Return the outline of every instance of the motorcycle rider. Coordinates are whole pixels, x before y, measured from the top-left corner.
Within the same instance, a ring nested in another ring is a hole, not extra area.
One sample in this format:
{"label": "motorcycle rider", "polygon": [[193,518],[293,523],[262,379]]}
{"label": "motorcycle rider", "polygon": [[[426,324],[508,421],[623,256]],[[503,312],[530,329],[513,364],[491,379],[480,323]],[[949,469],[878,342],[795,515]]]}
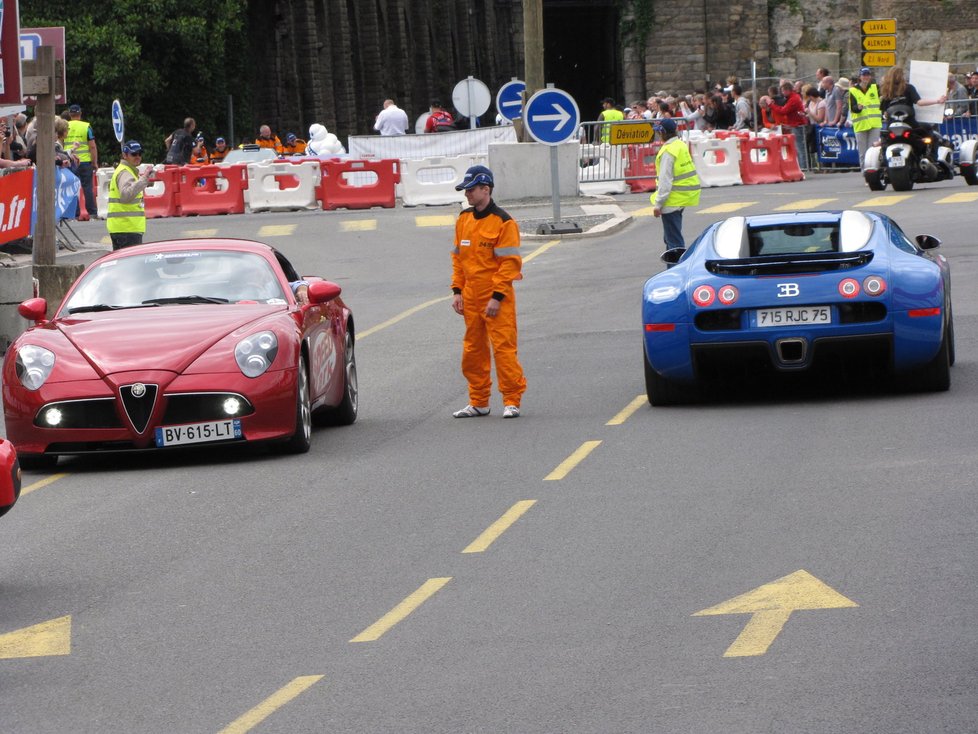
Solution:
{"label": "motorcycle rider", "polygon": [[924,154],[933,161],[936,148],[936,138],[940,137],[939,133],[935,135],[935,130],[929,126],[919,124],[916,119],[914,105],[927,106],[946,103],[947,94],[931,99],[922,99],[914,85],[906,81],[903,67],[893,66],[885,74],[880,91],[880,108],[888,125],[896,118],[903,119],[920,137],[931,137],[932,141]]}

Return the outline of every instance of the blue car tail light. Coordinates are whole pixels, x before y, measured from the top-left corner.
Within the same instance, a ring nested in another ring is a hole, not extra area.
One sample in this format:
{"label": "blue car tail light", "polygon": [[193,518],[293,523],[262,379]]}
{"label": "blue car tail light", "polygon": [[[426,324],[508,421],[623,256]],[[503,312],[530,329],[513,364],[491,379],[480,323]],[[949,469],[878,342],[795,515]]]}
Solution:
{"label": "blue car tail light", "polygon": [[704,307],[711,305],[714,302],[716,295],[715,291],[712,286],[706,285],[702,285],[695,288],[692,294],[693,301],[697,306]]}
{"label": "blue car tail light", "polygon": [[731,305],[736,302],[739,296],[739,290],[734,286],[729,284],[720,287],[717,293],[717,296],[720,302],[725,305]]}
{"label": "blue car tail light", "polygon": [[886,282],[881,276],[869,276],[864,279],[862,286],[864,291],[871,296],[881,296],[886,290]]}
{"label": "blue car tail light", "polygon": [[845,298],[854,298],[859,294],[860,288],[859,282],[851,277],[841,280],[838,286],[838,291],[841,296]]}

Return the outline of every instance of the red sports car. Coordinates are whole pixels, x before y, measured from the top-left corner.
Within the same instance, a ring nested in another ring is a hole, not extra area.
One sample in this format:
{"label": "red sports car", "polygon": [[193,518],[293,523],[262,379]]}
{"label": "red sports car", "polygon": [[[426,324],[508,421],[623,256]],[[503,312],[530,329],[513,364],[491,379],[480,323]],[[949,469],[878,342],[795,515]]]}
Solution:
{"label": "red sports car", "polygon": [[157,242],[116,251],[91,264],[71,287],[53,319],[46,320],[47,303],[40,297],[20,304],[19,314],[35,323],[10,346],[3,363],[3,401],[8,439],[16,445],[23,468],[51,468],[59,455],[261,441],[277,441],[286,452],[301,453],[309,450],[313,423],[350,424],[356,420],[358,401],[353,317],[335,283],[312,277],[300,279],[287,259],[267,244],[244,240],[198,239]]}
{"label": "red sports car", "polygon": [[5,515],[13,506],[19,497],[21,488],[21,473],[16,452],[12,444],[4,439],[0,439],[0,516]]}

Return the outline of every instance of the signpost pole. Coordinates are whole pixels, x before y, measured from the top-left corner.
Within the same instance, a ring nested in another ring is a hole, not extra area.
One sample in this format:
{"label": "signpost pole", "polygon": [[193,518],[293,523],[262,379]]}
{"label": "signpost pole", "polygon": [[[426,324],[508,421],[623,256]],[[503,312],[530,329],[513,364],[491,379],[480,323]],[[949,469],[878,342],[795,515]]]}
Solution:
{"label": "signpost pole", "polygon": [[549,146],[550,150],[551,183],[552,191],[553,213],[554,222],[558,224],[561,220],[560,207],[559,174],[558,159],[558,145]]}
{"label": "signpost pole", "polygon": [[46,92],[37,94],[35,113],[37,120],[37,165],[35,169],[37,205],[37,218],[32,249],[32,260],[34,265],[55,265],[55,221],[54,202],[55,180],[54,145],[55,139],[54,126],[56,89],[55,78],[54,48],[50,46],[42,46],[37,49],[36,75],[48,79]]}

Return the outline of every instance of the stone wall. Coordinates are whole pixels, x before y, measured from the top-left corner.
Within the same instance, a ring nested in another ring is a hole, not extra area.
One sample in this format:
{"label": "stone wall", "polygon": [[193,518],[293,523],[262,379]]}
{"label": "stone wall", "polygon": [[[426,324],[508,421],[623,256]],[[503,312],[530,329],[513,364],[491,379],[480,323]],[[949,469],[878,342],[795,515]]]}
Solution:
{"label": "stone wall", "polygon": [[[976,68],[978,60],[978,3],[973,0],[871,0],[872,17],[897,19],[897,63],[906,66],[911,59],[949,62],[954,71]],[[799,70],[796,64],[797,53],[805,51],[839,52],[840,68],[831,71],[851,75],[861,66],[861,45],[859,4],[850,0],[822,0],[818,2],[788,2],[771,0],[770,25],[771,71],[773,76],[795,76]]]}
{"label": "stone wall", "polygon": [[755,59],[766,68],[769,61],[768,0],[686,0],[681,3],[655,3],[655,24],[649,38],[644,67],[644,89],[628,90],[627,98],[638,97],[660,90],[683,92],[704,88],[711,83],[725,80],[730,74],[749,75],[751,59]]}

